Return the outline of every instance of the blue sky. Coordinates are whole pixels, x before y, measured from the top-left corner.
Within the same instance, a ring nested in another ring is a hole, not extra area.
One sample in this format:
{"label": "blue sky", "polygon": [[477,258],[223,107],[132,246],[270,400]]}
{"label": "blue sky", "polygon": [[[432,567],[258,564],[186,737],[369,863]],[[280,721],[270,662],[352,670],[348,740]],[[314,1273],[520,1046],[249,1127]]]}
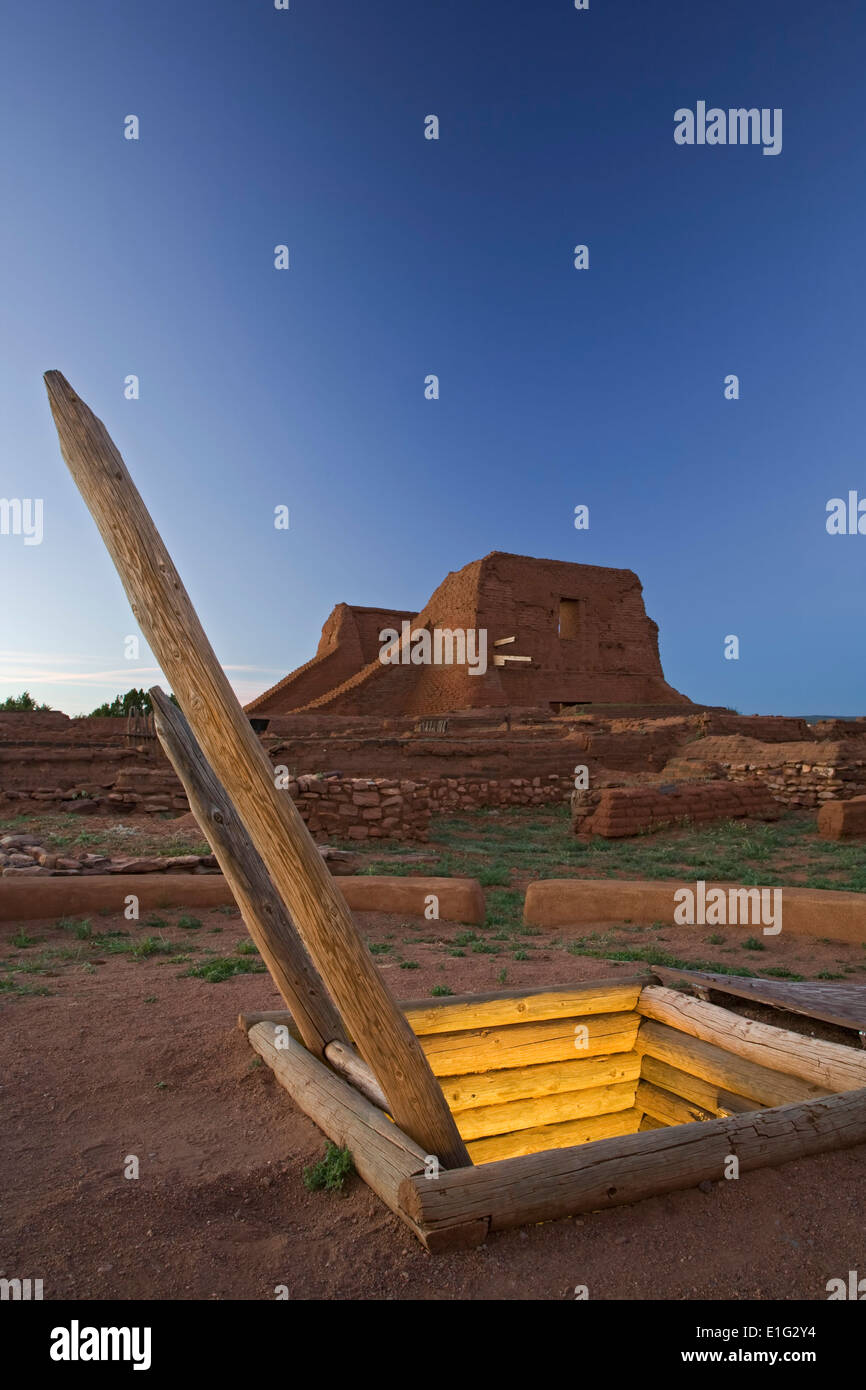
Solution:
{"label": "blue sky", "polygon": [[[124,637],[137,632],[117,576],[61,459],[40,375],[58,367],[108,426],[163,534],[218,655],[245,701],[313,654],[323,620],[337,601],[418,609],[446,573],[494,549],[633,569],[640,575],[668,681],[695,699],[751,711],[863,713],[866,536],[828,536],[826,502],[866,486],[864,459],[864,178],[866,11],[854,1],[734,0],[723,6],[595,0],[581,13],[567,0],[442,0],[433,7],[413,0],[293,0],[287,12],[267,0],[148,0],[147,6],[14,0],[3,12],[0,52],[4,216],[0,225],[4,353],[0,385],[1,496],[45,500],[42,545],[0,534],[0,698],[23,689],[72,714],[159,676],[145,647],[138,663],[124,660]],[[675,145],[673,112],[701,100],[720,107],[783,108],[783,150]],[[572,247],[590,246],[590,270],[574,270]],[[573,529],[575,504],[590,506],[589,531]],[[274,246],[290,246],[290,270],[274,270]],[[723,399],[726,374],[740,376],[740,400]],[[723,659],[726,635],[740,637],[740,661]],[[122,138],[126,115],[140,117],[140,140]],[[440,400],[424,400],[427,374],[440,376]],[[274,529],[273,508],[290,507],[290,530]],[[426,115],[440,117],[440,140],[424,140]],[[124,378],[140,377],[140,400],[124,400]]]}

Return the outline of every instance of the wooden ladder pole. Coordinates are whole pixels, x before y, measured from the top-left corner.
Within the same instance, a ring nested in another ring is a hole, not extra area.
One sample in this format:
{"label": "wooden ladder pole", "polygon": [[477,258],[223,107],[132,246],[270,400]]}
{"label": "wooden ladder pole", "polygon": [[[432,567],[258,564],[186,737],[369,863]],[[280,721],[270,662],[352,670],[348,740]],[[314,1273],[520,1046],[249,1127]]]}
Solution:
{"label": "wooden ladder pole", "polygon": [[62,454],[113,559],[138,624],[171,685],[204,754],[231,799],[277,891],[289,911],[358,1048],[380,1082],[396,1124],[447,1168],[466,1166],[470,1161],[443,1093],[430,1068],[420,1044],[387,989],[290,796],[277,790],[271,765],[216,658],[164,544],[107,430],[58,371],[49,371],[45,380]]}
{"label": "wooden ladder pole", "polygon": [[157,686],[149,690],[158,738],[185,790],[191,808],[212,849],[254,941],[292,1015],[305,1046],[321,1058],[329,1042],[347,1043],[340,1017],[317,972],[290,917],[227,794],[204,757],[181,709]]}

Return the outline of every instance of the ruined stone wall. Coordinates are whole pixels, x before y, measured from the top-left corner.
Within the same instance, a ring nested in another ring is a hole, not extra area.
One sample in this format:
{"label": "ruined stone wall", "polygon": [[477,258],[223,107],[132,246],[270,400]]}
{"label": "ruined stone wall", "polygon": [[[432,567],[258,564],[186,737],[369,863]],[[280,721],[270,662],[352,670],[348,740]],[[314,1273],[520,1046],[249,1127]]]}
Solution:
{"label": "ruined stone wall", "polygon": [[606,789],[582,799],[576,795],[572,801],[574,831],[581,835],[597,835],[607,838],[622,838],[685,824],[702,825],[716,821],[746,817],[768,820],[777,819],[782,808],[765,785],[753,779],[738,786],[726,781],[678,784],[667,787],[627,787]]}
{"label": "ruined stone wall", "polygon": [[782,803],[793,808],[813,808],[830,799],[846,799],[866,793],[866,737],[842,740],[816,739],[794,742],[763,743],[743,736],[711,737],[684,745],[665,768],[665,775],[675,779],[687,779],[694,776],[717,777],[736,783],[758,780]]}

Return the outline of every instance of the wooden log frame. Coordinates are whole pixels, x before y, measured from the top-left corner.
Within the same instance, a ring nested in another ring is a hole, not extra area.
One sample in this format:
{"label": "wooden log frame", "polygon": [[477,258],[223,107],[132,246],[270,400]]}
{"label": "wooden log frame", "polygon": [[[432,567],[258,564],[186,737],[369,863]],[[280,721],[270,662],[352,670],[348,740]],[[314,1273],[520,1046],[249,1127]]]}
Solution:
{"label": "wooden log frame", "polygon": [[[211,769],[228,794],[278,894],[290,914],[353,1039],[388,1097],[389,1109],[400,1126],[442,1164],[453,1167],[470,1162],[468,1152],[415,1034],[396,1006],[292,799],[276,788],[272,767],[211,647],[170,556],[107,430],[58,371],[49,371],[45,381],[63,456],[114,562],[139,626],[166,676]],[[278,940],[269,940],[271,954],[280,959],[282,947]]]}
{"label": "wooden log frame", "polygon": [[[275,1073],[301,1106],[334,1141],[360,1147],[359,1172],[430,1250],[460,1249],[483,1241],[489,1231],[569,1216],[722,1179],[731,1154],[737,1157],[741,1172],[866,1142],[866,1087],[831,1095],[812,1082],[762,1066],[652,1020],[643,1020],[636,1051],[524,1069],[501,1069],[443,1080],[443,1087],[467,1085],[465,1108],[457,1111],[475,1167],[439,1171],[435,1178],[415,1166],[417,1152],[403,1149],[403,1165],[384,1164],[374,1157],[383,1137],[404,1145],[380,1107],[366,1109],[354,1087],[321,1066],[298,1045],[280,1054]],[[549,1016],[537,1022],[566,1021],[559,1009],[587,1008],[594,988],[599,1006],[621,1007],[624,999],[605,990],[626,983],[605,981],[544,994],[560,997],[538,1004],[542,991],[514,997],[503,991],[473,1002],[496,1005],[491,1022],[526,1016],[529,999]],[[474,997],[401,1005],[433,1038],[446,1039],[445,1024],[463,1035]],[[483,1110],[506,1111],[520,1099],[534,1071],[539,1091],[526,1097],[528,1116],[543,1113],[545,1092],[555,1103],[548,1123],[491,1134]],[[253,1044],[273,1067],[275,1026],[289,1018],[284,1011],[240,1016]],[[783,1098],[769,1104],[718,1084],[720,1079]],[[555,1104],[582,1095],[575,1118],[557,1120]],[[563,1067],[566,1085],[578,1084],[564,1096],[552,1076]],[[309,1079],[328,1076],[326,1103]],[[632,1104],[621,1076],[609,1068],[624,1068],[635,1091]],[[664,1059],[670,1057],[709,1073],[709,1080]],[[612,1090],[618,1109],[589,1113],[611,1103],[601,1090]],[[608,1085],[592,1088],[592,1071]],[[372,1123],[373,1137],[363,1129],[364,1117]],[[478,1140],[470,1137],[474,1129],[487,1131]],[[498,1095],[504,1104],[489,1104]]]}
{"label": "wooden log frame", "polygon": [[574,1148],[555,1149],[440,1174],[438,1180],[427,1182],[411,1174],[404,1179],[399,1192],[400,1212],[413,1221],[425,1240],[446,1243],[449,1229],[465,1230],[469,1221],[487,1218],[491,1232],[631,1203],[653,1196],[724,1179],[729,1156],[736,1155],[740,1173],[866,1142],[866,1088],[809,1101],[702,1123],[649,1128]]}
{"label": "wooden log frame", "polygon": [[866,1086],[866,1053],[843,1045],[812,1038],[789,1030],[750,1020],[728,1010],[664,987],[648,986],[641,993],[638,1010],[645,1017],[701,1040],[719,1046],[741,1058],[834,1092]]}

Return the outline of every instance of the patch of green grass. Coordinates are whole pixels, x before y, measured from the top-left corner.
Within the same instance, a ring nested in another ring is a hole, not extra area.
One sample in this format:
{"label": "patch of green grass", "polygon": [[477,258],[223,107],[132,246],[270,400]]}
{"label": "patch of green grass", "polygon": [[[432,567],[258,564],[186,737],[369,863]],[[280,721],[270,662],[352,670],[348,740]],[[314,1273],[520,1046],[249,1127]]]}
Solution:
{"label": "patch of green grass", "polygon": [[513,960],[520,961],[524,961],[530,959],[529,953],[524,949],[519,949],[514,952]]}
{"label": "patch of green grass", "polygon": [[50,996],[53,992],[47,988],[28,985],[0,976],[0,992],[7,994],[18,996]]}
{"label": "patch of green grass", "polygon": [[315,1164],[304,1168],[303,1181],[306,1188],[311,1191],[325,1191],[338,1192],[342,1190],[348,1177],[355,1171],[352,1155],[348,1148],[339,1148],[328,1140],[324,1158]]}
{"label": "patch of green grass", "polygon": [[25,934],[23,930],[19,929],[17,933],[10,938],[11,944],[18,949],[27,949],[36,944],[37,938],[30,937]]}
{"label": "patch of green grass", "polygon": [[238,942],[235,948],[235,953],[239,955],[259,955],[258,949],[253,941],[249,938],[245,938]]}
{"label": "patch of green grass", "polygon": [[148,936],[130,943],[129,953],[134,960],[144,960],[160,954],[169,955],[176,949],[174,944],[160,937]]}
{"label": "patch of green grass", "polygon": [[178,918],[176,925],[179,928],[186,930],[199,930],[203,925],[201,920],[195,917],[184,914]]}
{"label": "patch of green grass", "polygon": [[159,930],[165,929],[169,926],[168,922],[164,919],[155,914],[152,914],[143,921],[142,925],[149,928]]}
{"label": "patch of green grass", "polygon": [[484,887],[507,885],[510,880],[510,873],[509,866],[503,861],[495,861],[479,868],[474,875]]}
{"label": "patch of green grass", "polygon": [[404,863],[393,860],[371,862],[361,869],[359,875],[380,876],[410,876],[418,871],[418,864]]}
{"label": "patch of green grass", "polygon": [[368,944],[368,948],[371,954],[376,955],[385,954],[390,952],[394,949],[391,944],[386,942],[382,943],[369,942]]}
{"label": "patch of green grass", "polygon": [[744,949],[755,951],[762,951],[766,949],[765,943],[764,943],[754,936],[749,936],[742,944]]}
{"label": "patch of green grass", "polygon": [[578,842],[572,834],[568,808],[565,804],[543,808],[501,808],[493,815],[488,807],[434,818],[432,836],[440,860],[427,871],[446,875],[465,874],[490,882],[490,874],[507,885],[509,872],[531,877],[558,877],[576,873],[591,877],[611,877],[729,881],[744,886],[778,887],[792,882],[792,875],[811,886],[866,892],[866,862],[856,846],[818,839],[813,812],[787,811],[777,822],[758,824],[730,820],[709,826],[689,825],[625,840]]}
{"label": "patch of green grass", "polygon": [[675,956],[654,946],[638,948],[616,948],[606,944],[590,945],[582,944],[587,939],[571,942],[567,949],[570,954],[620,962],[636,962],[676,969],[701,971],[753,977],[755,973],[744,968],[706,960],[690,960]]}
{"label": "patch of green grass", "polygon": [[449,986],[440,984],[435,984],[430,991],[432,997],[441,997],[453,995],[453,991]]}
{"label": "patch of green grass", "polygon": [[420,967],[419,963],[409,959],[400,961],[400,968],[410,970],[419,969]]}
{"label": "patch of green grass", "polygon": [[725,941],[725,937],[719,933],[714,933],[705,938],[706,944],[719,945],[723,945]]}
{"label": "patch of green grass", "polygon": [[182,977],[191,977],[203,979],[211,983],[220,983],[237,975],[253,973],[263,973],[266,969],[261,959],[252,959],[247,956],[220,957],[198,966],[193,966],[182,973]]}

